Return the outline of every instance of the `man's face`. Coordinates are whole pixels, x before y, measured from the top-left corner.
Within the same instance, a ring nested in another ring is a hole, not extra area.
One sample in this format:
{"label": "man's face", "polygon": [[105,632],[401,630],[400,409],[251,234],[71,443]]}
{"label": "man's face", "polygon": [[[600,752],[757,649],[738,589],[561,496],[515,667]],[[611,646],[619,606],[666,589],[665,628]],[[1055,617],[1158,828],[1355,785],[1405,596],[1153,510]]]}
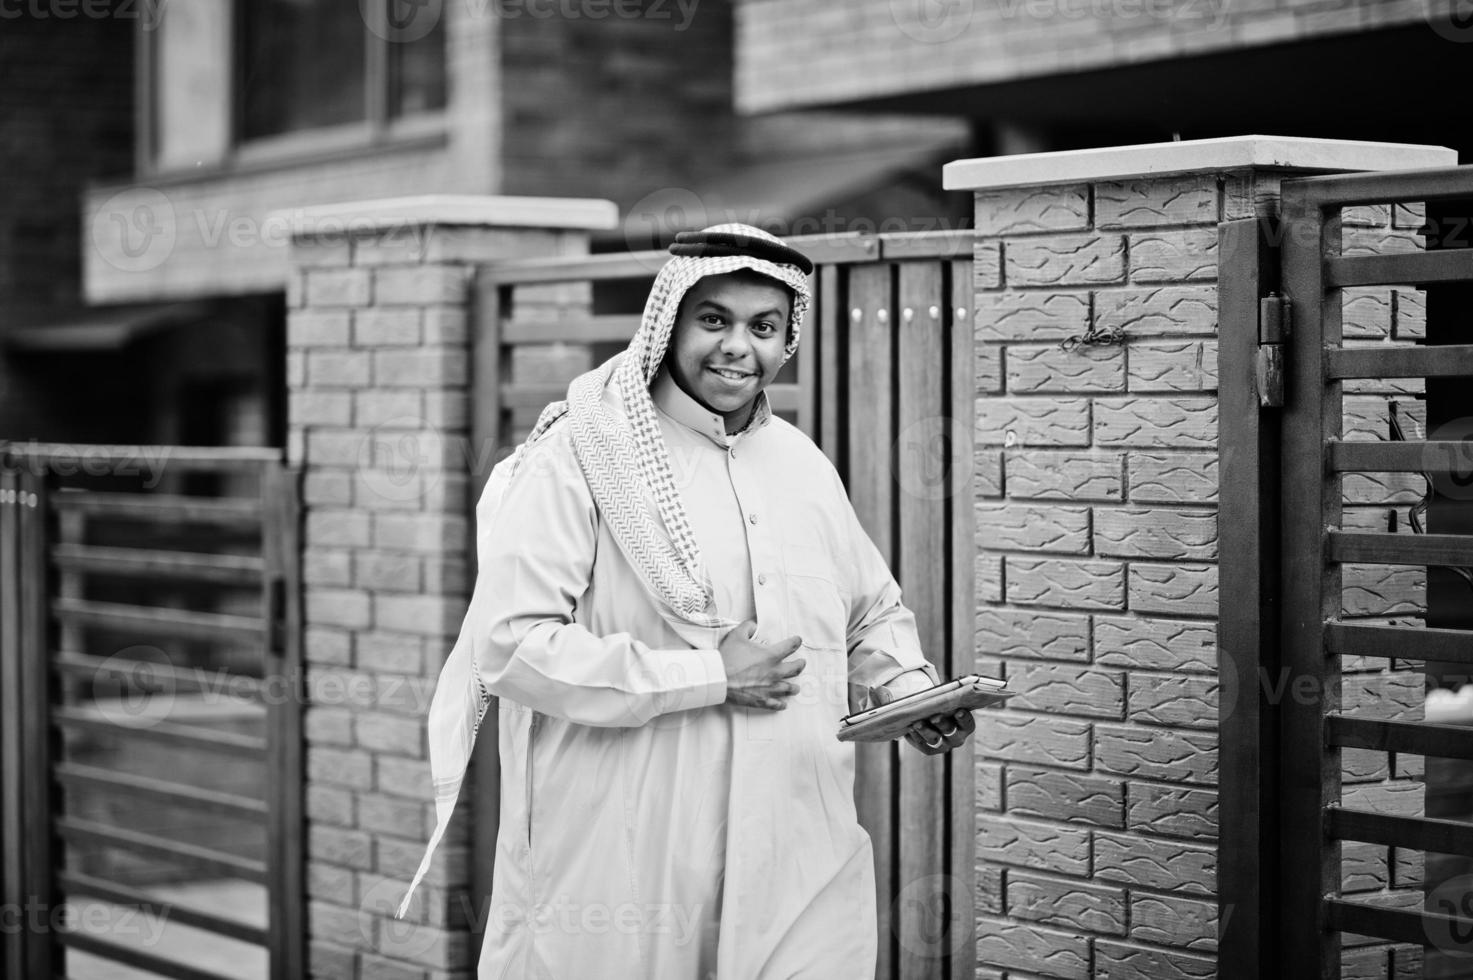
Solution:
{"label": "man's face", "polygon": [[775,378],[782,364],[791,304],[787,288],[758,274],[739,272],[702,278],[684,294],[676,319],[666,363],[678,386],[702,405],[725,418],[728,431],[738,430],[747,422],[756,397]]}

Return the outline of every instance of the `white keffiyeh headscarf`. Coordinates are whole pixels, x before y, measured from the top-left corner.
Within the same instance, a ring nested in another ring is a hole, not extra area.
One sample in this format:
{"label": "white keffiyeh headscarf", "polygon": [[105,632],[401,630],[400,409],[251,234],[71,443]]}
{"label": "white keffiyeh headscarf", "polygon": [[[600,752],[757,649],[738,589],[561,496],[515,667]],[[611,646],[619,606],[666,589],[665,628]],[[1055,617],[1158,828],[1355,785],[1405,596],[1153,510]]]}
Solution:
{"label": "white keffiyeh headscarf", "polygon": [[[478,535],[484,532],[526,454],[556,422],[567,416],[574,451],[598,510],[626,558],[672,622],[721,631],[737,626],[715,614],[712,588],[670,468],[668,452],[649,390],[665,358],[683,296],[699,279],[748,269],[789,286],[793,295],[784,362],[797,350],[801,325],[811,300],[806,270],[782,259],[793,252],[777,238],[755,227],[732,222],[678,237],[650,292],[638,330],[626,350],[570,383],[566,400],[549,405],[516,453],[494,468],[477,509]],[[473,631],[489,619],[477,607],[497,601],[477,588],[456,643],[440,674],[429,712],[429,753],[435,796],[436,824],[423,859],[396,913],[402,918],[446,829],[461,788],[475,738],[491,700],[475,661]]]}

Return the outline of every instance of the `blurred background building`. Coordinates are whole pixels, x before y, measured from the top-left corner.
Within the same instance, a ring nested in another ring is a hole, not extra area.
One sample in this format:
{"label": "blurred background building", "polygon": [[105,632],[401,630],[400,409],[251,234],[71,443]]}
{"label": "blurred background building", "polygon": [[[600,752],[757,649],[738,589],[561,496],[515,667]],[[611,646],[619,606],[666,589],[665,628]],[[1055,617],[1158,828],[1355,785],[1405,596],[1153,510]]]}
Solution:
{"label": "blurred background building", "polygon": [[684,227],[734,217],[784,233],[868,230],[927,231],[969,222],[967,198],[940,190],[940,163],[959,157],[1255,132],[1464,145],[1470,138],[1450,123],[1439,95],[1454,92],[1473,29],[1429,0],[668,0],[255,0],[34,1],[9,7],[0,21],[0,122],[8,178],[0,195],[0,438],[282,445],[284,438],[284,293],[292,208],[431,192],[602,197],[618,203],[625,225],[594,248],[650,247]]}

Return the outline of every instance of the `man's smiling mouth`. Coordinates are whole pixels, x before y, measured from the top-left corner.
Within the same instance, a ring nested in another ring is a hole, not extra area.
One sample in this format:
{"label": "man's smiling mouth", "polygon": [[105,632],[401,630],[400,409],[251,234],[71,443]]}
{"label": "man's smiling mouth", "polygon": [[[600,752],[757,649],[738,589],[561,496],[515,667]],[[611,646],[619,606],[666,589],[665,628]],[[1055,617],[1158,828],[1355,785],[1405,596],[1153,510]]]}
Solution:
{"label": "man's smiling mouth", "polygon": [[753,373],[713,367],[707,369],[720,376],[727,379],[736,381],[745,380],[753,376]]}

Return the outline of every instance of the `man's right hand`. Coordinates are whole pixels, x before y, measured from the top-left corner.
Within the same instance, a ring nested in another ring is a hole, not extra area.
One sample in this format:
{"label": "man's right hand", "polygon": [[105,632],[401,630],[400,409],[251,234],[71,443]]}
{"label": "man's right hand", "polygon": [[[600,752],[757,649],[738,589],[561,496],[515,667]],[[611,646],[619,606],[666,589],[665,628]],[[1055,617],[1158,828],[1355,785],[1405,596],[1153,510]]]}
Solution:
{"label": "man's right hand", "polygon": [[788,679],[797,676],[807,665],[804,659],[787,660],[801,645],[801,638],[794,636],[769,645],[751,639],[756,627],[755,621],[749,619],[728,632],[719,644],[719,653],[723,660],[727,678],[726,703],[771,710],[780,710],[786,707],[786,699],[797,693],[799,687]]}

